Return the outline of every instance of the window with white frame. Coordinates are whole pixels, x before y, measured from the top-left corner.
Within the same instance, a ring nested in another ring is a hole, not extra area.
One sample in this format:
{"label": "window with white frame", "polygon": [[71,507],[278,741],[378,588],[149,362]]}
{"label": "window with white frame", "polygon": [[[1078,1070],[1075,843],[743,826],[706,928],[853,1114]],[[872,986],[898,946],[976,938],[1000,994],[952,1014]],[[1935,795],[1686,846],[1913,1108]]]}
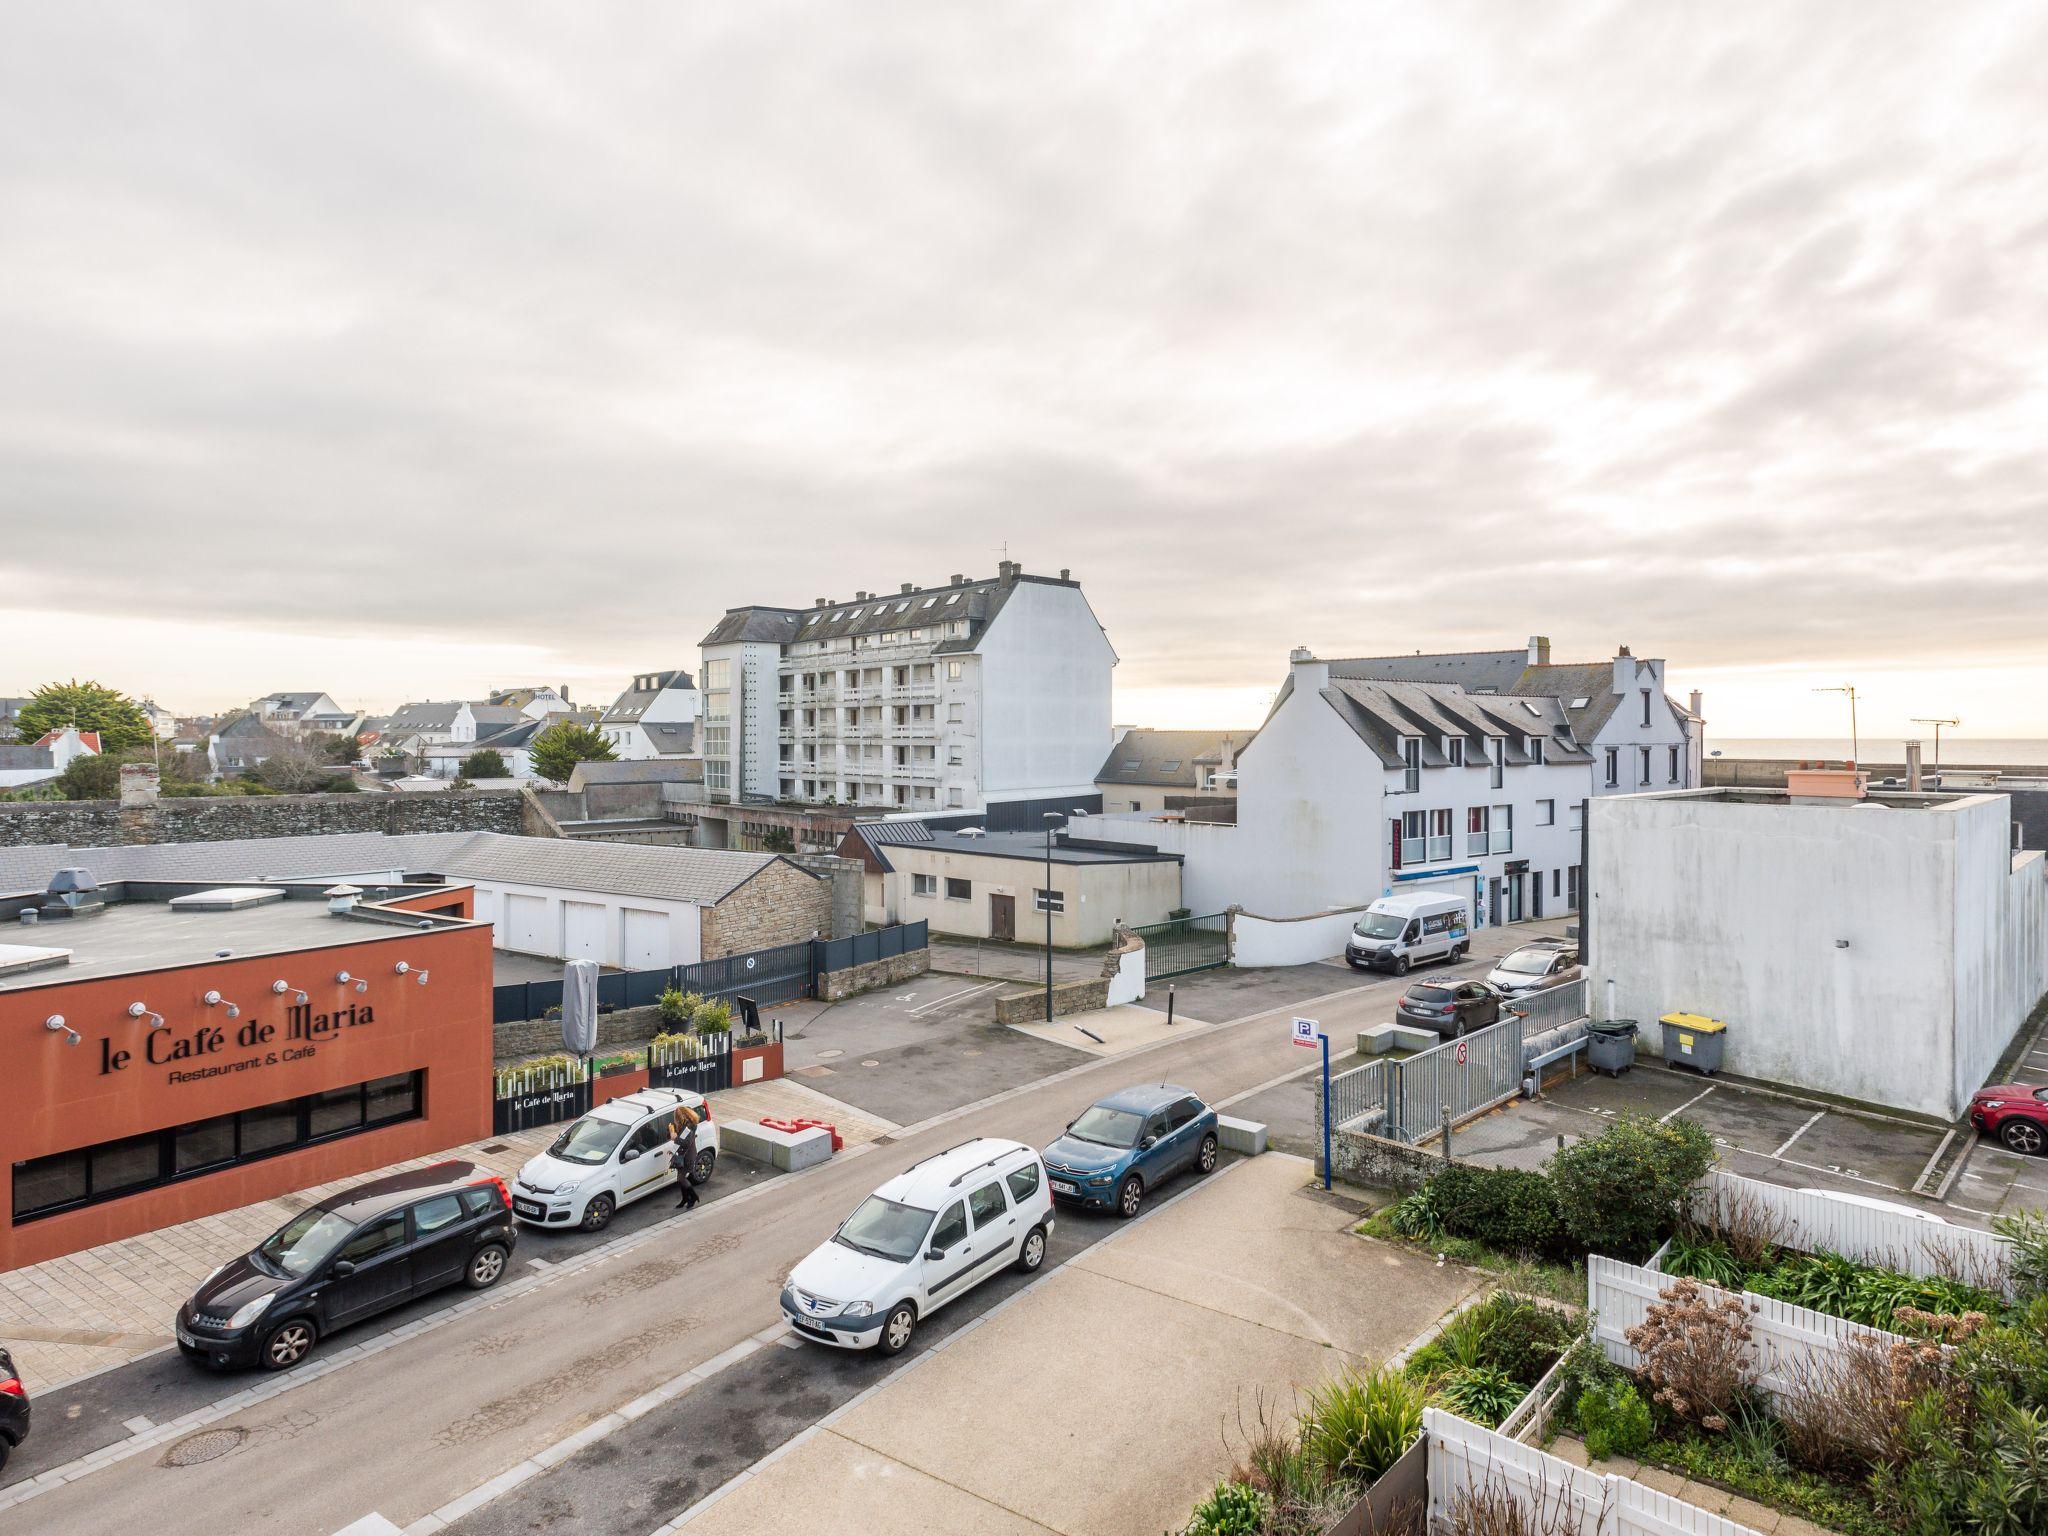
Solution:
{"label": "window with white frame", "polygon": [[1545,741],[1543,737],[1531,736],[1526,738],[1527,750],[1532,763],[1539,766],[1545,763]]}
{"label": "window with white frame", "polygon": [[1401,752],[1404,765],[1404,793],[1415,793],[1419,791],[1421,767],[1421,741],[1419,737],[1403,737],[1401,741]]}
{"label": "window with white frame", "polygon": [[958,660],[948,660],[947,665],[947,680],[952,681],[960,681],[963,675],[963,663]]}
{"label": "window with white frame", "polygon": [[1488,853],[1512,853],[1512,805],[1494,805],[1491,809]]}
{"label": "window with white frame", "polygon": [[1447,860],[1453,856],[1453,828],[1452,811],[1446,808],[1429,812],[1429,830],[1428,857],[1430,861]]}
{"label": "window with white frame", "polygon": [[1616,787],[1619,783],[1619,748],[1609,747],[1604,750],[1604,761],[1605,783],[1607,787]]}
{"label": "window with white frame", "polygon": [[1639,760],[1639,784],[1646,786],[1651,782],[1652,747],[1644,746],[1638,748]]}
{"label": "window with white frame", "polygon": [[1506,741],[1504,737],[1489,737],[1488,742],[1490,769],[1490,787],[1501,788],[1504,784],[1504,769]]}
{"label": "window with white frame", "polygon": [[1679,746],[1673,745],[1667,748],[1668,756],[1668,778],[1670,783],[1675,784],[1679,783],[1681,779],[1681,750]]}
{"label": "window with white frame", "polygon": [[1489,814],[1487,806],[1475,806],[1468,809],[1466,853],[1467,857],[1483,855],[1489,850]]}
{"label": "window with white frame", "polygon": [[912,879],[913,895],[921,897],[935,897],[937,892],[937,877],[930,874],[913,874]]}
{"label": "window with white frame", "polygon": [[1535,804],[1535,825],[1546,826],[1554,825],[1555,803],[1554,799],[1539,799]]}
{"label": "window with white frame", "polygon": [[1457,736],[1448,736],[1442,737],[1442,749],[1448,765],[1458,767],[1464,765],[1464,738]]}
{"label": "window with white frame", "polygon": [[1641,695],[1641,726],[1650,727],[1652,723],[1652,696],[1650,690],[1642,690]]}
{"label": "window with white frame", "polygon": [[1578,801],[1571,804],[1569,810],[1568,830],[1577,831],[1582,830],[1585,807],[1585,801]]}
{"label": "window with white frame", "polygon": [[1405,866],[1425,862],[1427,855],[1426,819],[1424,811],[1410,811],[1402,815],[1402,832],[1401,863]]}
{"label": "window with white frame", "polygon": [[962,723],[964,719],[963,705],[956,702],[948,705],[948,723]]}
{"label": "window with white frame", "polygon": [[964,790],[958,787],[949,787],[947,793],[947,803],[950,808],[959,808],[964,806]]}

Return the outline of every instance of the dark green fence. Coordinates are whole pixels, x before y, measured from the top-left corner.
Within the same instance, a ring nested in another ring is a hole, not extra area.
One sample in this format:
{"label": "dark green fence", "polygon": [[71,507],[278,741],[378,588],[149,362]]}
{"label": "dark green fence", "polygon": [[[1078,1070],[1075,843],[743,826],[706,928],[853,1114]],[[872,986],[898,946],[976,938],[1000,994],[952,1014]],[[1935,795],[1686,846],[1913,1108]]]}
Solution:
{"label": "dark green fence", "polygon": [[1146,974],[1148,981],[1224,966],[1228,963],[1228,921],[1225,913],[1206,916],[1191,916],[1131,930],[1146,944]]}

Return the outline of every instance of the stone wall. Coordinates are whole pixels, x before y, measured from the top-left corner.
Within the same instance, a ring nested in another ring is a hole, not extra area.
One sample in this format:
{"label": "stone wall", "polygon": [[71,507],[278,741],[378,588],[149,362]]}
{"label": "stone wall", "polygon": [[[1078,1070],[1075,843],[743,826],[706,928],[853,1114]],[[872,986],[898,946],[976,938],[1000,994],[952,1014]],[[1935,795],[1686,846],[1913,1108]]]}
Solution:
{"label": "stone wall", "polygon": [[171,798],[125,809],[116,801],[0,802],[0,846],[62,844],[77,847],[181,843],[361,832],[405,833],[451,831],[522,832],[523,798],[518,790]]}
{"label": "stone wall", "polygon": [[[1447,1166],[1440,1152],[1440,1138],[1433,1136],[1420,1147],[1360,1132],[1333,1129],[1331,1140],[1332,1176],[1339,1181],[1378,1189],[1417,1190]],[[1313,1126],[1319,1129],[1323,1115],[1321,1073],[1313,1077]],[[1322,1158],[1316,1157],[1319,1173]]]}
{"label": "stone wall", "polygon": [[896,984],[927,972],[930,964],[929,948],[920,948],[913,951],[821,975],[818,980],[818,995],[824,1001],[838,1001],[871,990]]}
{"label": "stone wall", "polygon": [[711,959],[831,936],[835,887],[831,879],[815,876],[785,859],[767,865],[712,908],[703,908],[701,958]]}
{"label": "stone wall", "polygon": [[833,855],[797,853],[786,856],[804,868],[827,877],[832,882],[832,906],[831,927],[822,935],[836,939],[857,934],[865,930],[864,889],[865,869],[859,860]]}
{"label": "stone wall", "polygon": [[[1107,1006],[1108,978],[1062,982],[1056,982],[1053,988],[1053,1012],[1055,1017],[1101,1010]],[[995,1001],[995,1019],[998,1024],[1018,1024],[1043,1021],[1045,1013],[1045,989],[1039,988],[999,997]]]}
{"label": "stone wall", "polygon": [[[562,1050],[560,1021],[532,1021],[498,1023],[494,1027],[494,1057],[499,1064]],[[597,1041],[598,1052],[643,1044],[661,1031],[659,1012],[653,1005],[600,1014]]]}

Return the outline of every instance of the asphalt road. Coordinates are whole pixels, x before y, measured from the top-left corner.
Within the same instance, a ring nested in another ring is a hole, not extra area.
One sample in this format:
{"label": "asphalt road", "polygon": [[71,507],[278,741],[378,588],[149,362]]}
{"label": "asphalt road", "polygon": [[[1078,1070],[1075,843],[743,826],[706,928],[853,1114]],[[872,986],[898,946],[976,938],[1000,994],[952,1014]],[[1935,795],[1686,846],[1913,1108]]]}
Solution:
{"label": "asphalt road", "polygon": [[[782,1277],[874,1186],[920,1158],[979,1134],[1046,1144],[1085,1103],[1132,1080],[1170,1079],[1220,1101],[1300,1071],[1304,1054],[1288,1040],[1287,1014],[1311,1006],[1334,1037],[1385,1018],[1402,983],[1388,977],[1356,986],[1339,974],[1330,997],[1291,1000],[1272,1015],[1191,1031],[1141,1053],[1085,1062],[797,1176],[765,1180],[611,1245],[505,1285],[484,1306],[425,1318],[431,1328],[255,1402],[238,1401],[193,1436],[117,1459],[0,1514],[0,1528],[71,1534],[146,1527],[156,1536],[259,1529],[282,1536],[325,1536],[373,1510],[403,1527],[689,1371],[742,1347],[779,1320],[776,1298]],[[153,1398],[143,1385],[190,1403],[192,1378],[157,1374],[184,1362],[157,1358],[83,1385],[70,1430],[65,1406],[38,1404],[38,1439],[85,1449],[133,1414],[175,1418],[169,1395]],[[652,1501],[671,1516],[791,1422],[707,1412],[680,1426],[670,1456],[675,1487]],[[728,1393],[735,1409],[773,1395],[794,1404],[794,1419],[815,1418],[862,1367],[816,1352],[767,1348],[749,1357],[755,1364],[700,1398],[700,1408]],[[575,1528],[644,1532],[649,1505],[615,1517],[581,1505]],[[579,1453],[595,1460],[627,1454],[638,1439],[630,1426]],[[218,1402],[265,1381],[232,1377],[210,1384]],[[987,1297],[948,1308],[964,1319],[1000,1297],[997,1281]],[[1082,1223],[1067,1222],[1059,1241],[1077,1241]],[[521,1245],[522,1261],[544,1250],[539,1240]],[[363,1333],[329,1341],[339,1351]]]}

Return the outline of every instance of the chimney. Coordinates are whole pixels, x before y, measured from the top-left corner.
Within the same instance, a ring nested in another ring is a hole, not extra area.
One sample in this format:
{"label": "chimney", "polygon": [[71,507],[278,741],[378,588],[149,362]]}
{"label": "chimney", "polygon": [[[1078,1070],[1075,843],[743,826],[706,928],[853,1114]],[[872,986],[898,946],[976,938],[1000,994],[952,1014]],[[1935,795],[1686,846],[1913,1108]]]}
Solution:
{"label": "chimney", "polygon": [[903,582],[900,587],[900,595],[907,595],[913,593],[916,589],[912,583],[908,582]]}
{"label": "chimney", "polygon": [[1297,645],[1290,653],[1291,676],[1297,691],[1318,692],[1329,684],[1329,663],[1317,659],[1309,648]]}
{"label": "chimney", "polygon": [[1071,581],[1071,572],[1070,568],[1061,568],[1059,572],[1059,579],[1062,581]]}
{"label": "chimney", "polygon": [[1702,718],[1702,709],[1703,697],[1700,690],[1695,689],[1691,691],[1689,698],[1689,712],[1697,719]]}
{"label": "chimney", "polygon": [[824,597],[816,597],[814,600],[814,606],[820,610],[828,606],[828,600]]}
{"label": "chimney", "polygon": [[119,767],[119,801],[122,808],[146,807],[157,802],[160,790],[160,775],[152,763],[136,762],[123,764]]}
{"label": "chimney", "polygon": [[1916,739],[1904,742],[1907,786],[1908,791],[1919,792],[1922,787],[1922,743]]}
{"label": "chimney", "polygon": [[1550,639],[1545,636],[1531,636],[1528,641],[1527,658],[1527,666],[1546,666],[1550,664]]}
{"label": "chimney", "polygon": [[1005,583],[1012,583],[1021,572],[1021,567],[1019,563],[1005,560],[999,563],[999,572],[998,579]]}
{"label": "chimney", "polygon": [[1612,662],[1612,692],[1617,695],[1625,695],[1634,684],[1636,675],[1636,668],[1627,647],[1622,646]]}
{"label": "chimney", "polygon": [[955,573],[949,576],[949,586],[957,586],[964,584],[965,579],[963,574]]}

